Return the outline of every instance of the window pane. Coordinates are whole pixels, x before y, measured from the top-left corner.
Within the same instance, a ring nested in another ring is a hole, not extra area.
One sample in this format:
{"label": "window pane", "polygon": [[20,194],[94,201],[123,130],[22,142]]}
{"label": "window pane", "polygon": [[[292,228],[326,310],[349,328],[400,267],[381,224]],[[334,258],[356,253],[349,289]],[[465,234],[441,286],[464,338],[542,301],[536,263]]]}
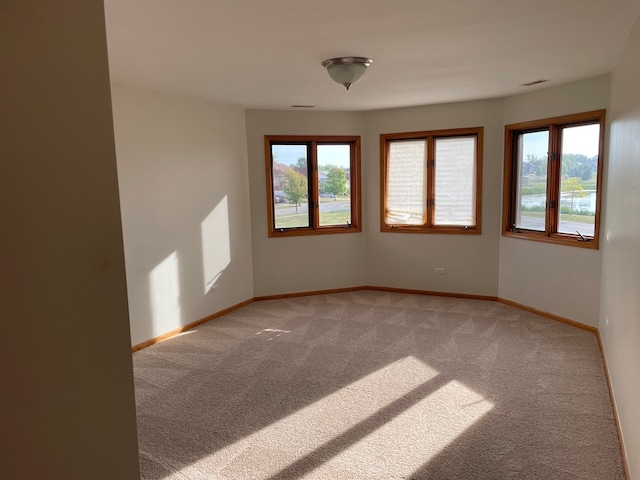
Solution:
{"label": "window pane", "polygon": [[272,162],[274,201],[274,220],[276,229],[298,227],[309,227],[308,173],[307,168],[307,145],[272,145]]}
{"label": "window pane", "polygon": [[471,226],[475,225],[475,191],[476,137],[457,137],[436,139],[435,144],[435,210],[434,225],[452,225]]}
{"label": "window pane", "polygon": [[389,225],[399,224],[404,225],[420,225],[425,223],[426,213],[425,161],[426,145],[426,140],[411,140],[407,141],[397,141],[389,142],[389,147],[387,167],[386,206],[385,223]]}
{"label": "window pane", "polygon": [[517,177],[515,226],[519,228],[540,231],[545,231],[545,218],[547,198],[547,156],[549,140],[549,135],[548,131],[519,134],[517,141]]}
{"label": "window pane", "polygon": [[350,145],[346,144],[317,145],[318,184],[319,196],[319,220],[320,226],[342,225],[351,224],[350,175]]}
{"label": "window pane", "polygon": [[573,234],[579,233],[586,237],[594,237],[597,190],[598,156],[599,148],[600,128],[599,124],[594,124],[562,128],[561,181],[560,214],[558,232]]}

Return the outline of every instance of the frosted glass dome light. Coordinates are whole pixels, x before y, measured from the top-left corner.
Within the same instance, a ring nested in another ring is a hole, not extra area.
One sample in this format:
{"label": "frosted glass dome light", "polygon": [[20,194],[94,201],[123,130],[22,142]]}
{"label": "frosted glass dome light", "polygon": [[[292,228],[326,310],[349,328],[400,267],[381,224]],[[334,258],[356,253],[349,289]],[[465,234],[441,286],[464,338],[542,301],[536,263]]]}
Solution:
{"label": "frosted glass dome light", "polygon": [[340,57],[326,60],[322,62],[322,66],[326,68],[331,78],[336,82],[345,86],[348,91],[350,86],[360,80],[369,66],[373,63],[372,59],[361,57]]}

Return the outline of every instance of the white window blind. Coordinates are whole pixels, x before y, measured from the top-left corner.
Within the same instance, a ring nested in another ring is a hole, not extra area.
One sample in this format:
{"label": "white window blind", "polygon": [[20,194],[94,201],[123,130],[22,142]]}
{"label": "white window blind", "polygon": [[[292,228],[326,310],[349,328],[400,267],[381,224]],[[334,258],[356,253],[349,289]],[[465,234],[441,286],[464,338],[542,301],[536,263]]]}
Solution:
{"label": "white window blind", "polygon": [[387,183],[386,200],[387,198],[385,221],[387,225],[419,225],[425,223],[426,213],[426,186],[425,181],[426,155],[426,140],[404,140],[390,142],[387,166]]}
{"label": "white window blind", "polygon": [[471,226],[475,225],[475,193],[476,137],[465,137],[439,138],[435,139],[435,202],[434,225],[452,225]]}

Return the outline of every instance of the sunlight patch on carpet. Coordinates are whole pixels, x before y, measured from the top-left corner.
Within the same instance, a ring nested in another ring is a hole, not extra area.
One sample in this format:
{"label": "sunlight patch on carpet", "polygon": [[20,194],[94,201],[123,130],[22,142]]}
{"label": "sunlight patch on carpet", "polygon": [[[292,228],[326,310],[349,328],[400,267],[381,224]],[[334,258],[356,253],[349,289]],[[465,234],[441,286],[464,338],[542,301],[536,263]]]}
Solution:
{"label": "sunlight patch on carpet", "polygon": [[[359,472],[360,477],[370,469],[372,475],[382,473],[410,475],[493,408],[493,404],[458,381],[443,378],[440,373],[411,355],[384,367],[346,386],[260,430],[200,459],[190,467],[197,471],[215,464],[215,469],[225,479],[225,473],[250,478],[258,473],[261,478],[273,477],[310,478],[332,478],[335,473]],[[252,471],[252,465],[260,465],[260,472]]]}
{"label": "sunlight patch on carpet", "polygon": [[492,409],[494,405],[483,397],[458,381],[451,381],[433,393],[388,422],[372,433],[351,446],[332,459],[322,465],[310,475],[300,478],[331,478],[331,473],[337,471],[346,472],[351,471],[360,475],[382,476],[387,475],[393,478],[407,478],[428,462]]}
{"label": "sunlight patch on carpet", "polygon": [[289,330],[274,329],[270,328],[266,328],[254,334],[257,336],[260,335],[265,335],[263,336],[267,337],[267,341],[270,341],[283,335],[291,333],[291,331]]}

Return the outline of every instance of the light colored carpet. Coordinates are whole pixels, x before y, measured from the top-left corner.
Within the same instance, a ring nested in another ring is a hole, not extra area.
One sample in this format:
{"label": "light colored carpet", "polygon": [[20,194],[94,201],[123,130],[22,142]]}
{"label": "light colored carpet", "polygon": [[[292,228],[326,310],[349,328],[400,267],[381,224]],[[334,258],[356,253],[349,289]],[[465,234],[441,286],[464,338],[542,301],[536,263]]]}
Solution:
{"label": "light colored carpet", "polygon": [[167,341],[135,353],[134,360],[141,468],[143,479],[237,480],[280,479],[572,479],[624,479],[620,449],[596,335],[495,302],[369,291],[354,292],[256,302]]}

